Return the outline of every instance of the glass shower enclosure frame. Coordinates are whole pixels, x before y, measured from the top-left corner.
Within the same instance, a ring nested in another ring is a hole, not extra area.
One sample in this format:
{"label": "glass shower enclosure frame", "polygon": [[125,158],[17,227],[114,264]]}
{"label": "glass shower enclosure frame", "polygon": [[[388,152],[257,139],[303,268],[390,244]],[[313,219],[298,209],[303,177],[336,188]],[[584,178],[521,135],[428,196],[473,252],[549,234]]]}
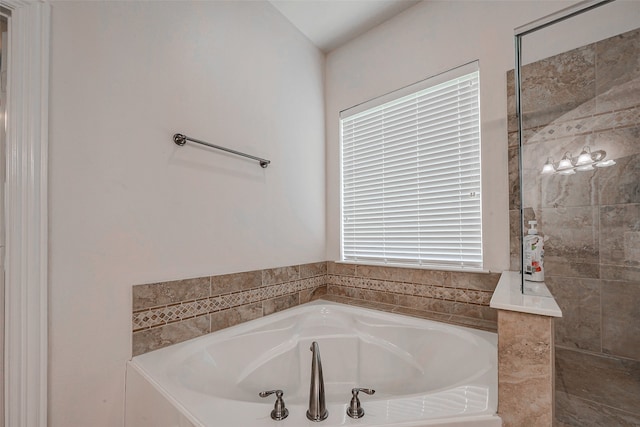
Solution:
{"label": "glass shower enclosure frame", "polygon": [[525,271],[525,221],[523,193],[523,146],[524,137],[522,99],[522,42],[524,37],[531,34],[556,24],[614,1],[616,0],[585,0],[547,16],[517,28],[514,30],[515,52],[515,66],[514,73],[516,113],[518,132],[518,155],[520,199],[520,205],[519,209],[520,219],[520,236],[521,240],[520,251],[520,263],[521,281],[520,288],[522,294],[545,295],[546,289],[539,294],[540,290],[537,286],[526,288]]}

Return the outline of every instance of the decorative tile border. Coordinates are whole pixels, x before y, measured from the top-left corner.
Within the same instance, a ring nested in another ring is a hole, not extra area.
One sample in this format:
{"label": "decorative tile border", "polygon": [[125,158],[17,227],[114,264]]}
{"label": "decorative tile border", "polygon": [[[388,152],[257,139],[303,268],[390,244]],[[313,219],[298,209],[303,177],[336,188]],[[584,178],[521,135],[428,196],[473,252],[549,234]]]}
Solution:
{"label": "decorative tile border", "polygon": [[325,284],[325,276],[318,276],[269,286],[256,288],[244,291],[226,294],[190,301],[132,312],[133,332],[165,325],[199,316],[205,315],[226,309],[263,301],[285,295],[316,288]]}
{"label": "decorative tile border", "polygon": [[396,282],[356,277],[332,275],[328,275],[327,280],[327,284],[349,288],[362,289],[374,291],[439,299],[450,301],[467,303],[488,306],[492,295],[494,291],[484,291],[478,290],[457,288],[401,282]]}

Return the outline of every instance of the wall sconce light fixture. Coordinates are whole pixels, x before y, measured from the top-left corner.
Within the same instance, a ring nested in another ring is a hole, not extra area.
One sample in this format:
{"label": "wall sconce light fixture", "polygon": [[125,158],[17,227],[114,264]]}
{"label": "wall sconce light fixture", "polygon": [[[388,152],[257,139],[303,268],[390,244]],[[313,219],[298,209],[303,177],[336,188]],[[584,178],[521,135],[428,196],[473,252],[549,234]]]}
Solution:
{"label": "wall sconce light fixture", "polygon": [[605,160],[606,152],[603,150],[591,151],[590,146],[585,146],[581,152],[577,157],[572,157],[569,152],[565,152],[561,160],[556,163],[549,156],[540,173],[546,175],[554,174],[571,175],[576,173],[576,171],[585,171],[594,170],[594,167],[607,167],[617,164],[613,159]]}

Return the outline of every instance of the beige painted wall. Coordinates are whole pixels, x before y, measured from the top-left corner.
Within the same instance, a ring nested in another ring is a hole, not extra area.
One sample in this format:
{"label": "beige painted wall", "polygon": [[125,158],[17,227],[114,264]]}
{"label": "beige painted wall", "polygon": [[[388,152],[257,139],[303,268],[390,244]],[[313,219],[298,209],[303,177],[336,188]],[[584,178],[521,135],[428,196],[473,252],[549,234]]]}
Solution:
{"label": "beige painted wall", "polygon": [[[483,246],[485,269],[498,272],[509,269],[509,242],[506,95],[506,71],[514,67],[514,29],[576,3],[575,1],[426,1],[413,7],[362,36],[328,54],[326,63],[327,207],[327,258],[334,261],[340,259],[340,177],[339,154],[339,112],[360,103],[466,63],[476,60],[480,63],[481,96],[483,215]],[[613,28],[618,33],[636,27],[638,2],[622,0],[611,5],[611,19],[602,19],[602,15],[581,19],[555,32],[550,31],[531,41],[527,55],[530,60],[559,52],[609,36]],[[573,31],[576,25],[588,27],[587,31]],[[629,9],[632,13],[618,13]]]}
{"label": "beige painted wall", "polygon": [[[325,57],[267,2],[77,2],[53,2],[50,125],[50,427],[110,427],[123,425],[124,366],[131,353],[131,285],[319,261],[325,256],[323,69]],[[259,164],[190,144],[180,149],[170,138],[175,131],[272,160],[272,165],[262,170]]]}

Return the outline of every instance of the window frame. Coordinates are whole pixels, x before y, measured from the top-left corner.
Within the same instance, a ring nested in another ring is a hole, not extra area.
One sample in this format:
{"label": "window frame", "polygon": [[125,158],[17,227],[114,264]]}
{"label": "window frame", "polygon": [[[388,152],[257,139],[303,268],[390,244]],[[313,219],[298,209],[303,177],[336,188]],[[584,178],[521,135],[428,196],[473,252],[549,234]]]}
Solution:
{"label": "window frame", "polygon": [[[394,266],[417,268],[460,271],[484,271],[485,260],[483,224],[483,216],[484,204],[482,194],[482,183],[483,179],[482,168],[482,124],[480,104],[480,72],[479,61],[476,60],[412,84],[341,111],[339,115],[339,153],[340,185],[340,263]],[[383,259],[377,260],[369,258],[358,259],[354,258],[345,259],[345,186],[343,126],[343,121],[368,110],[374,109],[388,103],[392,103],[402,98],[424,90],[468,75],[477,72],[477,165],[478,175],[477,184],[479,189],[477,210],[479,215],[477,229],[479,240],[475,247],[479,254],[479,262],[453,261],[437,261],[432,258],[427,260],[415,257],[413,262],[396,261]]]}

